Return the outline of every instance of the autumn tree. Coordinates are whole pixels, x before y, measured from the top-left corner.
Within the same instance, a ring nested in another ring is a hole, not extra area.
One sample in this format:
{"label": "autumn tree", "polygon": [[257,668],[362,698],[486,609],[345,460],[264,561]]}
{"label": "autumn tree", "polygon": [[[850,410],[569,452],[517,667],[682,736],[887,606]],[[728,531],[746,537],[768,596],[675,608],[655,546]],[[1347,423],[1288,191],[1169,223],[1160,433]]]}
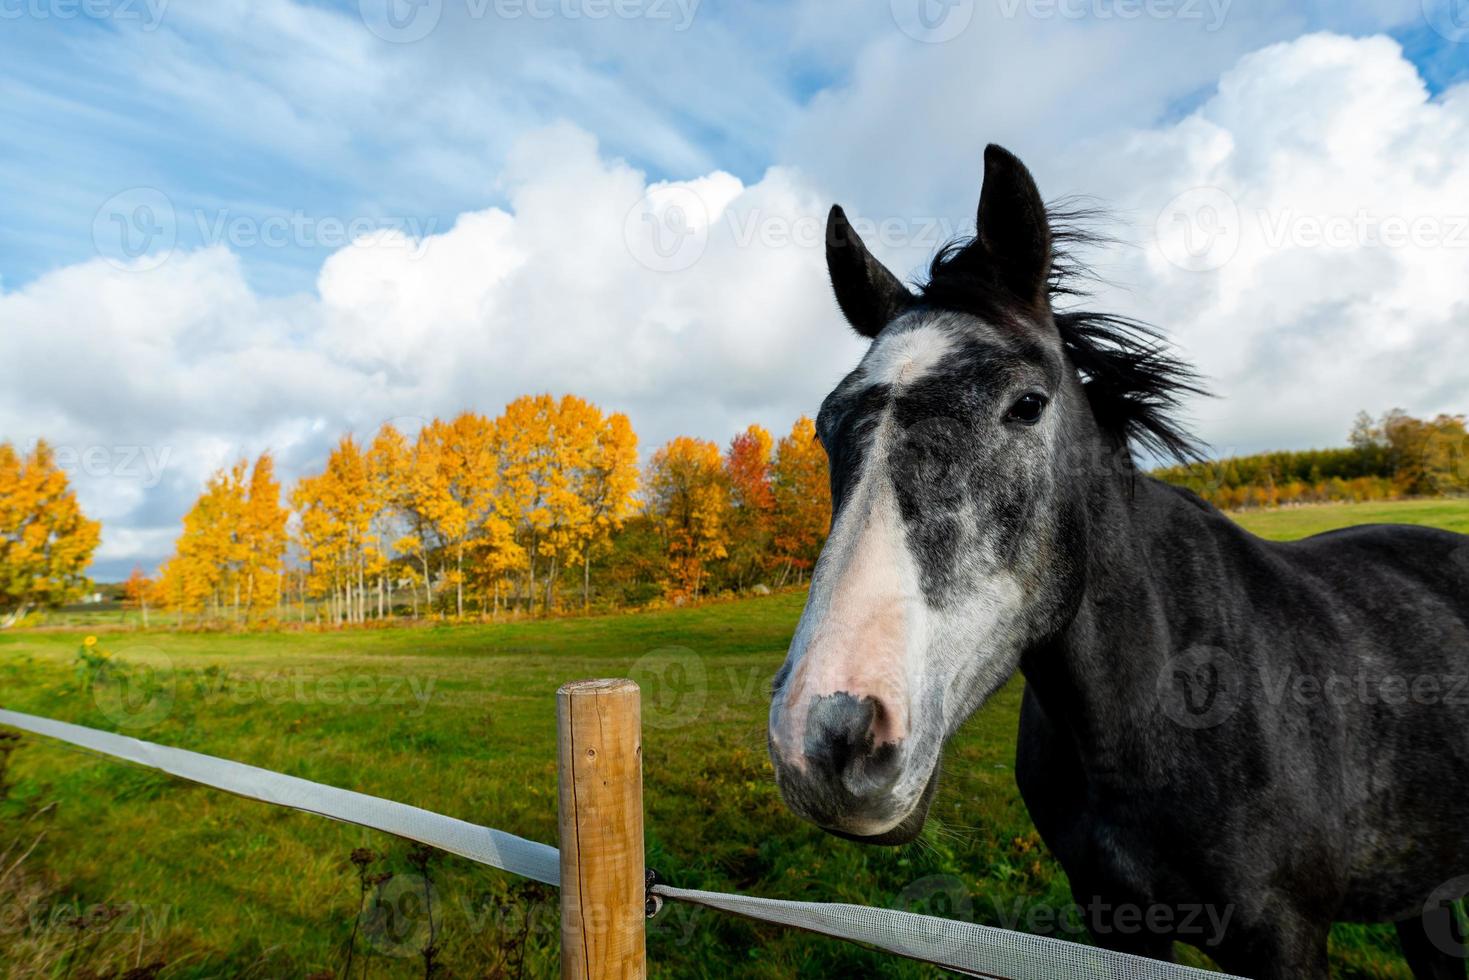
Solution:
{"label": "autumn tree", "polygon": [[252,467],[241,510],[241,519],[237,533],[240,540],[241,566],[239,570],[244,596],[244,609],[248,620],[272,618],[280,604],[283,588],[289,512],[282,504],[281,487],[274,474],[274,459],[267,451],[259,456]]}
{"label": "autumn tree", "polygon": [[1395,484],[1407,495],[1438,495],[1469,489],[1469,467],[1466,463],[1466,434],[1464,417],[1442,414],[1430,420],[1417,419],[1395,409],[1385,415],[1376,431],[1377,438],[1385,448]]}
{"label": "autumn tree", "polygon": [[370,531],[374,512],[367,461],[353,436],[345,435],[329,455],[324,472],[301,479],[292,493],[292,504],[300,517],[298,539],[309,566],[308,580],[314,593],[328,599],[332,617],[337,621],[360,622],[366,619],[366,578],[368,565],[373,561],[374,543]]}
{"label": "autumn tree", "polygon": [[305,564],[305,593],[328,601],[330,617],[335,621],[339,618],[335,601],[341,595],[338,569],[341,532],[338,519],[331,501],[331,490],[325,473],[299,479],[290,495],[291,505],[298,517],[296,528],[296,541]]}
{"label": "autumn tree", "polygon": [[158,608],[173,610],[176,615],[176,625],[181,629],[184,625],[185,614],[190,611],[187,563],[177,553],[177,548],[175,554],[165,561],[160,568],[155,594],[158,598]]}
{"label": "autumn tree", "polygon": [[169,593],[177,596],[178,609],[222,619],[227,609],[237,605],[238,594],[236,572],[242,563],[242,553],[236,531],[243,519],[245,462],[240,462],[230,469],[218,471],[209,478],[202,493],[183,519],[183,530],[176,544],[176,554],[166,567],[171,580]]}
{"label": "autumn tree", "polygon": [[394,541],[394,550],[410,561],[416,561],[418,571],[411,577],[422,582],[427,611],[431,611],[434,604],[433,592],[435,579],[432,558],[441,549],[436,527],[439,463],[435,441],[420,429],[396,479],[396,508],[407,524],[408,533]]}
{"label": "autumn tree", "polygon": [[124,608],[139,610],[142,627],[146,629],[149,625],[149,607],[154,604],[154,597],[157,591],[157,583],[150,579],[140,566],[135,566],[123,587],[123,600]]}
{"label": "autumn tree", "polygon": [[750,425],[744,432],[735,436],[725,454],[724,467],[730,490],[731,503],[729,560],[737,588],[743,589],[749,577],[759,574],[769,557],[774,525],[775,500],[772,482],[773,468],[773,441],[769,431],[758,425]]}
{"label": "autumn tree", "polygon": [[173,555],[161,568],[159,581],[152,591],[161,602],[182,614],[186,612],[221,618],[228,612],[235,621],[271,618],[279,605],[285,568],[287,510],[283,507],[270,453],[262,453],[251,466],[245,459],[212,475],[186,517]]}
{"label": "autumn tree", "polygon": [[412,520],[413,514],[409,474],[412,452],[407,440],[398,429],[386,422],[376,434],[367,452],[368,491],[370,495],[372,512],[369,525],[377,561],[374,565],[378,618],[391,615],[394,587],[401,574],[392,568],[394,555],[403,555],[409,561],[422,560],[420,540],[415,534],[402,534],[406,523]]}
{"label": "autumn tree", "polygon": [[[1456,494],[1469,490],[1469,434],[1464,416],[1441,414],[1431,419],[1417,419],[1398,409],[1392,409],[1376,421],[1365,412],[1358,413],[1350,435],[1351,450],[1328,450],[1323,452],[1350,453],[1356,463],[1355,472],[1332,474],[1351,481],[1357,492],[1352,495],[1360,498],[1364,486],[1361,477],[1389,477],[1396,494],[1410,496]],[[1324,451],[1309,451],[1304,453],[1284,454],[1298,459],[1318,455]],[[1320,473],[1312,471],[1311,482],[1329,484]]]}
{"label": "autumn tree", "polygon": [[774,505],[773,538],[774,558],[783,566],[782,583],[793,570],[800,577],[813,566],[829,530],[831,505],[827,459],[816,437],[814,423],[803,415],[794,425],[789,435],[781,439],[777,445],[773,467],[773,488]]}
{"label": "autumn tree", "polygon": [[12,626],[33,606],[61,604],[78,596],[91,584],[84,573],[100,540],[101,525],[84,516],[64,471],[58,466],[51,448],[43,440],[24,458],[8,443],[0,443],[0,626]]}
{"label": "autumn tree", "polygon": [[724,475],[720,450],[715,443],[680,435],[656,451],[648,465],[644,485],[645,507],[663,537],[668,560],[667,594],[675,599],[699,596],[704,587],[708,564],[727,555],[729,506],[729,487]]}
{"label": "autumn tree", "polygon": [[419,432],[415,470],[417,506],[425,515],[452,565],[448,575],[455,587],[455,615],[464,616],[465,585],[473,581],[497,590],[500,578],[521,566],[523,556],[504,511],[505,505],[500,495],[501,470],[497,442],[500,431],[496,424],[476,413],[463,413],[448,423],[436,419]]}
{"label": "autumn tree", "polygon": [[583,568],[583,610],[590,607],[590,574],[593,549],[604,550],[610,547],[612,535],[622,528],[626,519],[633,513],[638,480],[637,453],[637,437],[627,416],[621,413],[614,413],[596,423],[592,448],[579,477],[578,493],[586,507],[586,520],[581,526],[576,542],[581,553]]}
{"label": "autumn tree", "polygon": [[593,537],[594,517],[591,504],[583,495],[585,475],[594,462],[602,420],[600,409],[571,394],[557,400],[550,395],[525,396],[510,403],[497,421],[505,508],[516,524],[516,535],[527,556],[527,600],[532,604],[537,598],[537,570],[541,575],[540,600],[545,611],[552,607],[558,573]]}

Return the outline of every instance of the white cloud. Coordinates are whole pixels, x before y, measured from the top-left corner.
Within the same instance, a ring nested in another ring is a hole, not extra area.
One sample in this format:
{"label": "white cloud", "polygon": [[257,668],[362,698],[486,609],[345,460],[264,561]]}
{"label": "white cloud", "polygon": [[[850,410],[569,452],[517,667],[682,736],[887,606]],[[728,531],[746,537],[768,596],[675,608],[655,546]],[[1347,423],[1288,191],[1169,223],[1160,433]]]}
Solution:
{"label": "white cloud", "polygon": [[[1223,0],[1146,4],[1101,0],[1008,0],[927,4],[925,0],[891,0],[833,19],[828,3],[812,1],[803,7],[813,48],[824,31],[857,48],[841,84],[816,94],[791,132],[782,158],[798,165],[845,204],[881,214],[946,213],[957,204],[972,214],[984,144],[998,141],[1027,160],[1048,193],[1094,190],[1091,182],[1061,183],[1080,142],[1131,128],[1152,127],[1213,86],[1242,55],[1311,29],[1326,8],[1307,11],[1294,0]],[[1422,19],[1418,0],[1343,0],[1330,6],[1332,25],[1339,30],[1369,32]],[[968,20],[961,34],[944,43],[921,43],[895,29],[894,18],[919,15]],[[1107,163],[1082,156],[1085,167]]]}
{"label": "white cloud", "polygon": [[[687,431],[723,440],[751,420],[782,428],[814,406],[860,347],[848,337],[828,296],[819,233],[825,199],[789,170],[774,169],[752,187],[719,172],[679,184],[651,184],[629,165],[600,157],[594,139],[570,124],[539,131],[516,147],[504,175],[511,207],[463,214],[449,231],[412,242],[398,232],[377,233],[333,254],[320,271],[316,296],[264,299],[247,286],[237,257],[221,246],[140,260],[134,272],[99,260],[61,270],[0,298],[0,359],[13,366],[18,383],[0,394],[0,427],[23,442],[43,435],[74,457],[91,451],[99,462],[74,469],[87,508],[108,521],[103,560],[158,557],[152,548],[185,508],[206,474],[240,456],[273,447],[287,476],[317,465],[326,445],[345,430],[367,434],[388,419],[410,428],[421,419],[469,408],[492,414],[522,392],[570,390],[631,414],[647,446]],[[702,250],[674,272],[648,265],[639,236],[654,229],[629,220],[645,198],[665,203],[671,194],[696,201]],[[166,459],[165,471],[122,472],[121,457],[136,445]],[[766,246],[795,229],[806,231],[802,244]]]}
{"label": "white cloud", "polygon": [[1131,287],[1107,298],[1168,329],[1209,375],[1220,398],[1195,404],[1200,427],[1220,451],[1341,443],[1357,408],[1378,412],[1397,405],[1416,413],[1469,411],[1469,293],[1469,100],[1469,88],[1461,87],[1434,101],[1395,43],[1384,38],[1353,39],[1314,34],[1250,54],[1223,75],[1216,94],[1176,125],[1115,134],[1083,145],[1065,182],[1082,185],[1132,219],[1131,238],[1144,246],[1111,253],[1106,273]]}

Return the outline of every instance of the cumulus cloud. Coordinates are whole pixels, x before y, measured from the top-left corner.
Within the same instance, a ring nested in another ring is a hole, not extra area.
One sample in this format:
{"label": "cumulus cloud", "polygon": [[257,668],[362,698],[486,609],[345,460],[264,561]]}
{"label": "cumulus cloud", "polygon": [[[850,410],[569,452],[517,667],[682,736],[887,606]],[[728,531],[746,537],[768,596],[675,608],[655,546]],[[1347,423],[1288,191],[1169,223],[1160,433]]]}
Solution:
{"label": "cumulus cloud", "polygon": [[720,171],[691,181],[649,184],[638,170],[600,157],[592,137],[565,124],[542,132],[518,146],[507,169],[510,207],[463,215],[452,229],[415,249],[380,238],[340,251],[325,264],[320,279],[319,326],[312,342],[335,362],[384,381],[399,406],[441,412],[447,404],[493,407],[527,389],[573,390],[635,414],[643,432],[663,439],[683,425],[718,433],[746,415],[772,422],[808,409],[856,344],[847,345],[826,290],[819,235],[771,245],[770,230],[818,228],[824,199],[793,172],[775,168],[752,186]]}
{"label": "cumulus cloud", "polygon": [[[879,213],[942,213],[973,198],[984,144],[1003,143],[1029,163],[1045,189],[1057,187],[1070,159],[1105,168],[1107,161],[1079,155],[1078,143],[1127,129],[1153,127],[1214,88],[1222,74],[1247,53],[1318,28],[1326,8],[1305,9],[1293,0],[1167,0],[1143,5],[1111,0],[1007,0],[929,4],[924,0],[894,0],[834,19],[828,3],[808,0],[805,21],[812,45],[832,34],[857,48],[843,81],[813,96],[784,146],[784,156],[847,203],[858,203]],[[1341,32],[1371,33],[1422,20],[1419,0],[1342,0],[1330,6],[1331,27]],[[963,28],[943,43],[924,43],[895,28],[893,22],[919,24],[923,18],[936,22],[935,40]],[[1089,191],[1093,182],[1082,180],[1076,190]]]}
{"label": "cumulus cloud", "polygon": [[0,425],[23,442],[42,436],[61,446],[90,511],[107,522],[101,561],[115,575],[129,559],[151,561],[208,473],[242,455],[274,448],[287,478],[318,464],[328,444],[345,430],[367,435],[385,420],[410,429],[424,419],[470,408],[494,415],[510,398],[532,391],[575,392],[630,414],[648,446],[687,431],[723,440],[751,420],[779,429],[809,411],[858,352],[828,296],[820,244],[826,199],[794,172],[776,167],[751,186],[722,171],[684,182],[650,183],[638,169],[600,155],[595,139],[567,123],[535,133],[516,146],[503,175],[509,206],[462,214],[449,230],[416,241],[395,230],[376,232],[333,254],[321,269],[314,296],[264,298],[249,287],[237,256],[223,246],[148,255],[127,264],[98,260],[56,271],[0,298],[0,354],[17,381],[0,393]]}
{"label": "cumulus cloud", "polygon": [[[273,447],[287,478],[316,468],[337,435],[471,409],[493,414],[519,393],[573,391],[631,415],[648,448],[681,431],[723,441],[751,420],[782,429],[819,399],[862,352],[828,297],[820,235],[834,188],[863,158],[826,170],[818,163],[772,167],[753,183],[713,168],[686,181],[658,181],[606,151],[581,127],[566,122],[519,139],[495,182],[504,205],[463,213],[445,230],[418,239],[402,230],[377,231],[329,255],[310,293],[280,298],[253,289],[237,254],[224,245],[142,257],[128,269],[100,259],[61,269],[0,295],[1,431],[24,442],[43,436],[67,448],[87,508],[107,523],[99,572],[122,575],[131,561],[156,562],[205,474],[239,457]],[[1194,111],[1172,121],[1087,132],[1032,161],[1047,195],[1085,191],[1119,211],[1135,244],[1098,257],[1103,273],[1126,287],[1108,289],[1097,301],[1165,326],[1225,396],[1193,407],[1203,435],[1222,451],[1339,443],[1355,409],[1464,410],[1469,222],[1469,88],[1431,97],[1395,42],[1318,34],[1262,48],[1229,67]],[[846,196],[874,249],[903,274],[973,216],[978,172],[917,208]],[[925,136],[939,172],[961,170],[942,131]]]}
{"label": "cumulus cloud", "polygon": [[1088,190],[1130,219],[1132,247],[1108,254],[1105,274],[1131,288],[1110,292],[1106,300],[1167,328],[1209,375],[1220,398],[1194,404],[1202,432],[1222,451],[1340,443],[1357,408],[1378,412],[1397,405],[1416,413],[1469,411],[1469,197],[1469,87],[1461,86],[1433,100],[1395,41],[1312,35],[1251,53],[1223,75],[1214,95],[1176,125],[1125,132],[1086,142],[1074,159],[1097,162],[1075,166],[1061,183]]}

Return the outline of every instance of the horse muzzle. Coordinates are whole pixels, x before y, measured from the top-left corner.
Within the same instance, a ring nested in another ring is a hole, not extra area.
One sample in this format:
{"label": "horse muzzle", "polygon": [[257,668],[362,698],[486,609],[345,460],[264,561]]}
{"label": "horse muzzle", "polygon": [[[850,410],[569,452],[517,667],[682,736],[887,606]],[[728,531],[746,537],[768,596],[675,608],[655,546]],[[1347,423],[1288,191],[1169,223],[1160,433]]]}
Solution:
{"label": "horse muzzle", "polygon": [[936,782],[937,761],[930,765],[927,780],[912,792],[910,740],[886,740],[888,708],[878,699],[841,692],[813,697],[800,713],[800,738],[791,737],[778,701],[772,711],[770,745],[777,784],[788,806],[799,816],[839,836],[867,843],[900,844],[913,839],[921,829]]}

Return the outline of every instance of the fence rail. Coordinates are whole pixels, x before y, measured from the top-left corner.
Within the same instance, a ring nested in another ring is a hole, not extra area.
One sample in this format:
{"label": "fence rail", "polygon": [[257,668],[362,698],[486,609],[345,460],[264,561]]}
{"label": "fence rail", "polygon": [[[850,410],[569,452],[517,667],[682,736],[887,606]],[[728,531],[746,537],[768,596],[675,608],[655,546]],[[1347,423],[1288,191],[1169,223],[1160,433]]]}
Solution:
{"label": "fence rail", "polygon": [[0,723],[249,799],[311,813],[422,843],[488,866],[562,888],[562,977],[587,979],[644,977],[643,922],[649,898],[679,901],[857,943],[966,974],[1000,980],[1052,980],[1099,977],[1109,980],[1243,980],[1235,977],[1045,937],[903,911],[845,904],[800,902],[680,888],[661,882],[645,890],[642,853],[641,754],[637,687],[632,681],[591,681],[565,685],[558,693],[560,849],[416,807],[223,759],[46,718],[0,709]]}

